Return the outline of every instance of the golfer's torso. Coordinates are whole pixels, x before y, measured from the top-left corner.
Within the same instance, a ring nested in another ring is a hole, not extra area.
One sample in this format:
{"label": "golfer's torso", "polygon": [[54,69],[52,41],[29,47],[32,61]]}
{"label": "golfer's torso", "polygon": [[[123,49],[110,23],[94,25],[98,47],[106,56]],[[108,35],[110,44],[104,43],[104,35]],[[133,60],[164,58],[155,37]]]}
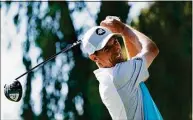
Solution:
{"label": "golfer's torso", "polygon": [[96,77],[100,84],[99,87],[100,95],[103,102],[107,108],[113,120],[143,120],[144,118],[143,103],[142,96],[142,92],[139,83],[145,80],[149,77],[148,69],[147,71],[146,59],[142,56],[138,56],[129,60],[116,64],[114,67],[110,68],[100,68],[94,71],[94,73]]}
{"label": "golfer's torso", "polygon": [[[113,81],[113,77],[111,75],[107,74],[106,73],[106,77],[100,78],[104,80],[102,80],[100,81],[99,88],[100,95],[103,102],[107,108],[113,120],[143,120],[142,101],[141,91],[140,88],[136,88],[131,85],[130,83],[126,84],[120,88],[116,88],[116,87]],[[107,79],[104,79],[105,78]]]}

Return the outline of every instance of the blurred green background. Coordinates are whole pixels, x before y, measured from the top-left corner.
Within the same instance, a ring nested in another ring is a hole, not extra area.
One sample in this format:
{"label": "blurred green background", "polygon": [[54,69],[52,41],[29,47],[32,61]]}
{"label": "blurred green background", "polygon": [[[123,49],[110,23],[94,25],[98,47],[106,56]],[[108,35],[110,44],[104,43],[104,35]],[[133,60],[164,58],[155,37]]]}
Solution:
{"label": "blurred green background", "polygon": [[[94,12],[88,8],[89,2],[65,2],[17,2],[19,8],[13,18],[14,23],[18,30],[22,26],[21,22],[25,15],[25,17],[27,26],[25,36],[22,41],[22,60],[26,70],[27,70],[35,65],[31,63],[34,58],[30,57],[30,50],[35,46],[40,52],[35,60],[37,64],[58,52],[68,44],[72,43],[81,38],[86,31],[91,27],[95,25],[99,25],[100,21],[104,19],[108,15],[114,15],[120,17],[122,21],[134,27],[148,36],[155,42],[160,50],[160,53],[149,69],[150,77],[146,83],[153,98],[165,120],[190,120],[192,116],[192,50],[192,1],[180,2],[151,2],[148,8],[142,10],[137,18],[132,19],[128,16],[131,6],[127,1],[117,2],[106,2],[108,1],[93,2],[91,3],[100,6]],[[44,120],[53,119],[76,120],[112,120],[107,110],[100,99],[98,85],[99,84],[92,71],[97,68],[95,64],[89,60],[86,54],[81,50],[81,46],[80,46],[60,55],[42,67],[26,76],[25,81],[22,101],[19,114],[21,119],[30,120]],[[34,105],[37,101],[32,98],[32,90],[36,90],[36,87],[32,87],[32,83],[35,78],[36,74],[39,74],[41,83],[40,96],[40,104],[38,104],[40,111],[36,112]],[[5,9],[9,11],[11,5],[15,4],[16,2],[1,2],[1,9]],[[10,41],[8,49],[13,45],[11,39]],[[88,14],[83,17],[78,17],[82,14]],[[16,71],[18,68],[12,68]]]}

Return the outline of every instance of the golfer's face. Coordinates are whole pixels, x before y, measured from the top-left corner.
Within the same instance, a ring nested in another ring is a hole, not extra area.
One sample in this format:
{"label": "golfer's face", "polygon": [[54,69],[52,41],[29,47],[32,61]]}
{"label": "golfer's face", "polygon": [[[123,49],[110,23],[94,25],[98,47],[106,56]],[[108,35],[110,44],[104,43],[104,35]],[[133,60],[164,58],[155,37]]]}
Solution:
{"label": "golfer's face", "polygon": [[123,56],[121,52],[121,47],[116,37],[112,37],[107,43],[104,48],[96,52],[96,55],[98,59],[98,62],[104,67],[112,67],[116,65],[117,63],[122,62],[124,61]]}

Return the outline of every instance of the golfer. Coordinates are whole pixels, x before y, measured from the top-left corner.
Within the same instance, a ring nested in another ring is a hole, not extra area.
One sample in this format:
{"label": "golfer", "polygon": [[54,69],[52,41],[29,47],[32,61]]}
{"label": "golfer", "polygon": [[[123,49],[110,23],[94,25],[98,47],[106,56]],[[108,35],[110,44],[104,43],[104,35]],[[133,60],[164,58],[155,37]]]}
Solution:
{"label": "golfer", "polygon": [[[99,91],[102,101],[107,108],[113,120],[162,120],[162,117],[150,95],[148,90],[143,82],[149,77],[148,68],[156,57],[158,55],[159,51],[155,43],[146,36],[133,28],[121,22],[119,18],[114,16],[107,16],[105,20],[100,23],[100,26],[96,26],[87,31],[84,36],[82,43],[83,43],[83,50],[89,54],[89,58],[96,63],[99,68],[93,72],[99,82]],[[123,39],[126,50],[126,58],[123,52],[123,50],[118,39],[121,38]]]}

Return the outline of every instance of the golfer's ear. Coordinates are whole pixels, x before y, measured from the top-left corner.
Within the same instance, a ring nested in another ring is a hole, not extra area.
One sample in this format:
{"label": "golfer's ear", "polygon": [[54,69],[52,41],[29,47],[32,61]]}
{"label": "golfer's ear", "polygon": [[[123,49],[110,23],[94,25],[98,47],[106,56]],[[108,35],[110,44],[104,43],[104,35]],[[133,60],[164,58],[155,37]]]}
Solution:
{"label": "golfer's ear", "polygon": [[90,56],[89,54],[89,57],[92,61],[97,62],[98,60],[97,56],[95,54],[91,54]]}

